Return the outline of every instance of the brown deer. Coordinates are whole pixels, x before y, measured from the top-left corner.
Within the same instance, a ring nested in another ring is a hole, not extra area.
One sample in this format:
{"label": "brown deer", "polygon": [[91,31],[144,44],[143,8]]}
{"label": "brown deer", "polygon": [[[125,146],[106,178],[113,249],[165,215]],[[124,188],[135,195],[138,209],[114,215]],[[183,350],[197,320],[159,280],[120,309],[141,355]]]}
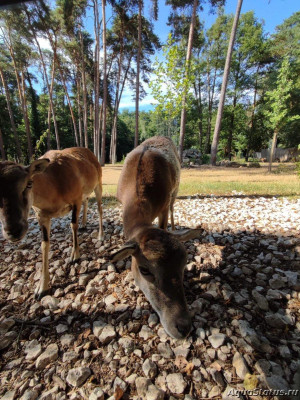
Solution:
{"label": "brown deer", "polygon": [[71,256],[71,261],[78,259],[80,255],[77,235],[80,210],[83,201],[84,205],[82,225],[85,226],[87,215],[87,198],[94,190],[96,197],[99,214],[99,239],[103,238],[102,221],[102,207],[101,203],[102,193],[102,175],[101,166],[92,152],[88,149],[75,147],[62,150],[53,150],[49,151],[39,159],[32,162],[29,166],[25,167],[12,162],[0,162],[0,218],[2,225],[4,237],[13,242],[18,241],[24,236],[28,228],[28,214],[32,205],[42,232],[42,267],[40,283],[36,290],[36,296],[39,300],[49,289],[49,276],[48,263],[50,230],[51,218],[62,216],[72,210],[72,220],[71,224],[73,236],[73,246]]}
{"label": "brown deer", "polygon": [[[181,242],[199,236],[199,230],[190,230],[178,231],[171,233],[166,231],[169,211],[170,209],[172,229],[174,230],[173,206],[178,190],[180,175],[180,163],[175,146],[171,140],[165,137],[153,137],[144,142],[127,155],[118,183],[117,196],[123,205],[123,217],[124,233],[127,241],[123,247],[110,256],[113,262],[132,256],[132,271],[136,282],[160,317],[161,322],[168,334],[174,338],[184,338],[189,334],[191,327],[191,320],[183,290],[183,273],[187,258],[185,249]],[[152,223],[157,216],[159,228],[154,227]]]}

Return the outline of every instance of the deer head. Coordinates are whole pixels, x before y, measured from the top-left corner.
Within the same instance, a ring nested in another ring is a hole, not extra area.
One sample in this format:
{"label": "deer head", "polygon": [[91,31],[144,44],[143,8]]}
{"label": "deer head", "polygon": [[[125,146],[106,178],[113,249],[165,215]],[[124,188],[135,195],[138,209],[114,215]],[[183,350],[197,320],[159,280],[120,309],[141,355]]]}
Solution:
{"label": "deer head", "polygon": [[10,241],[18,241],[24,236],[28,228],[28,224],[27,220],[32,203],[32,190],[33,182],[32,180],[35,174],[43,172],[49,163],[49,159],[40,159],[32,162],[29,166],[25,167],[12,162],[4,162],[0,163],[0,219],[2,223],[3,236]]}

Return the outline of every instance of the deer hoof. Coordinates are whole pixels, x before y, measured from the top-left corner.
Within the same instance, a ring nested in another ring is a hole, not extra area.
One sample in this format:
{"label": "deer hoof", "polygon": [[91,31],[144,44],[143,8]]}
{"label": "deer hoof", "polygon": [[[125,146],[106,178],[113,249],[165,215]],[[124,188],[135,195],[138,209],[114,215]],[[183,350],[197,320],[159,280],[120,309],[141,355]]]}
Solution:
{"label": "deer hoof", "polygon": [[35,295],[35,299],[36,301],[40,301],[43,297],[50,294],[52,292],[50,291],[52,290],[48,289],[46,290],[45,290],[41,292],[36,292]]}

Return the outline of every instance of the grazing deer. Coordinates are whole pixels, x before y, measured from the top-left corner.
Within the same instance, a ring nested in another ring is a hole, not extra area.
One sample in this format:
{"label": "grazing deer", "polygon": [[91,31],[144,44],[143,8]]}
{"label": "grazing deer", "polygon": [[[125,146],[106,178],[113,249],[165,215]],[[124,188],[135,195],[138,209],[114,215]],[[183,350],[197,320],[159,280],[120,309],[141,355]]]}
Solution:
{"label": "grazing deer", "polygon": [[[180,163],[176,148],[171,140],[165,137],[153,137],[144,142],[127,155],[118,183],[117,196],[123,205],[123,217],[124,233],[127,241],[123,247],[110,256],[113,262],[132,256],[132,271],[136,282],[160,317],[161,322],[168,334],[174,338],[185,338],[191,330],[191,320],[183,290],[183,273],[187,258],[185,248],[180,242],[199,236],[199,230],[178,231],[171,233],[166,231],[169,211],[170,209],[172,229],[174,230],[173,206],[178,190],[180,175]],[[159,228],[153,227],[152,222],[158,216]]]}
{"label": "grazing deer", "polygon": [[87,215],[87,200],[93,189],[96,196],[99,214],[99,240],[103,237],[102,222],[102,207],[101,203],[102,193],[102,177],[101,166],[92,152],[88,149],[75,147],[62,150],[56,150],[49,151],[39,159],[32,162],[27,168],[12,162],[0,162],[0,219],[2,223],[4,237],[11,241],[19,241],[26,234],[28,227],[28,214],[32,205],[34,209],[42,232],[42,267],[40,283],[36,290],[36,296],[39,300],[49,290],[49,276],[48,263],[50,228],[50,218],[62,216],[72,210],[72,220],[71,224],[73,236],[73,245],[71,257],[71,262],[79,258],[79,248],[77,235],[80,210],[83,201],[84,205],[82,225],[85,226]]}

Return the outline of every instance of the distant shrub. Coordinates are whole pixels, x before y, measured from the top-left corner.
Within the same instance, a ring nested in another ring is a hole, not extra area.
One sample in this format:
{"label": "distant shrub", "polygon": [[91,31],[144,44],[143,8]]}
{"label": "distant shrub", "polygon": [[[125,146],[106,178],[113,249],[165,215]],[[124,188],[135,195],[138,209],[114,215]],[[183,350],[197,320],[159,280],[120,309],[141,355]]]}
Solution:
{"label": "distant shrub", "polygon": [[203,154],[201,160],[203,165],[204,164],[210,164],[211,156],[210,154]]}
{"label": "distant shrub", "polygon": [[273,172],[273,173],[278,174],[290,174],[297,171],[297,164],[289,165],[283,164],[279,164]]}
{"label": "distant shrub", "polygon": [[250,161],[248,167],[251,168],[260,168],[261,166],[259,162],[257,161],[252,161],[251,163]]}

